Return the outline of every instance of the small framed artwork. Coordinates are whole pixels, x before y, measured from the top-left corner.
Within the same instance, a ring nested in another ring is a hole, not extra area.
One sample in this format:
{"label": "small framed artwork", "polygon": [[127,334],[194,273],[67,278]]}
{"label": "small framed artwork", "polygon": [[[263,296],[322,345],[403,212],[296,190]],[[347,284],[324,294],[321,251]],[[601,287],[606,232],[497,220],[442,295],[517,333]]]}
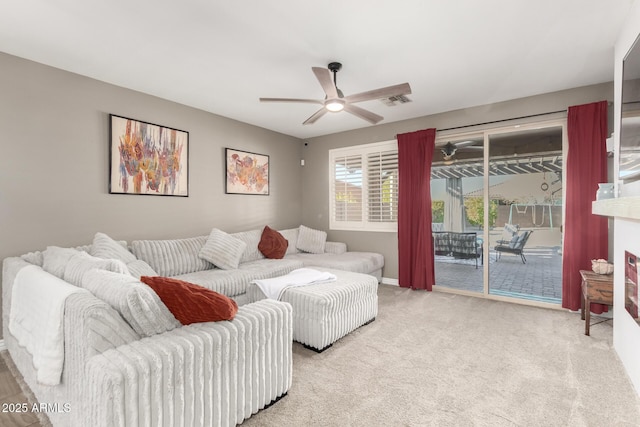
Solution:
{"label": "small framed artwork", "polygon": [[269,195],[269,156],[227,148],[225,149],[226,165],[226,170],[225,193],[232,194]]}
{"label": "small framed artwork", "polygon": [[189,136],[188,132],[110,114],[110,140],[109,193],[120,194],[175,196],[188,197],[188,154]]}

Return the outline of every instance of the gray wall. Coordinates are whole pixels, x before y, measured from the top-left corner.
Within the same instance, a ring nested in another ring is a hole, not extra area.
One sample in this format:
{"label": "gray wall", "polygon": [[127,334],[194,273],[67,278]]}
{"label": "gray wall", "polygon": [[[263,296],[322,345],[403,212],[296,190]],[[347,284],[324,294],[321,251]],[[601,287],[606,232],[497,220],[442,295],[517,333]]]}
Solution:
{"label": "gray wall", "polygon": [[[329,230],[328,150],[335,148],[391,140],[398,134],[429,128],[444,129],[509,119],[530,115],[566,110],[569,106],[604,100],[613,101],[613,83],[604,84],[585,87],[498,103],[491,104],[393,123],[370,126],[357,130],[309,139],[303,150],[303,157],[305,161],[303,176],[303,205],[302,222],[309,227],[327,230],[330,240],[345,241],[351,250],[372,251],[383,253],[385,257],[384,277],[398,279],[397,233],[341,231]],[[496,127],[502,126],[498,123]]]}
{"label": "gray wall", "polygon": [[[154,97],[0,53],[0,148],[0,259],[53,245],[65,246],[89,243],[99,230],[119,239],[186,237],[207,234],[214,226],[230,232],[262,227],[266,224],[278,228],[298,226],[301,221],[301,140]],[[189,131],[189,197],[149,196],[108,194],[108,151],[109,113]],[[270,155],[270,196],[225,195],[224,190],[224,146]]]}
{"label": "gray wall", "polygon": [[[390,140],[398,134],[432,127],[443,129],[560,110],[573,105],[613,98],[613,85],[609,83],[460,110],[310,139],[304,147],[297,139],[157,98],[0,53],[0,132],[0,258],[56,245],[64,246],[88,243],[97,230],[121,239],[184,237],[205,234],[214,226],[230,232],[259,227],[265,224],[278,228],[291,227],[300,223],[328,231],[328,150],[332,148]],[[108,194],[108,113],[116,114],[188,131],[190,136],[190,194],[189,198]],[[224,146],[271,155],[271,196],[224,195]],[[329,231],[329,240],[346,241],[351,250],[366,250],[384,253],[386,260],[385,277],[398,278],[397,233]],[[300,158],[305,158],[305,167],[300,166]]]}

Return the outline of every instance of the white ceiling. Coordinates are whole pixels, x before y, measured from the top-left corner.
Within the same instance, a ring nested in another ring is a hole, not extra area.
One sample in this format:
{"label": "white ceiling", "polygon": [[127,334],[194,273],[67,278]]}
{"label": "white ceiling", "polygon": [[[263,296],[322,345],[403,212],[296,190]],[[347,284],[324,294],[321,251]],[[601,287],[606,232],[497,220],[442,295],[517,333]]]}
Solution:
{"label": "white ceiling", "polygon": [[324,115],[316,124],[303,126],[302,122],[319,108],[314,104],[259,103],[258,97],[288,97],[321,99],[325,96],[310,68],[334,61],[343,62],[337,85],[347,95],[409,81],[412,103],[389,107],[377,100],[357,104],[385,117],[381,124],[431,114],[613,80],[614,43],[634,0],[326,0],[313,2],[296,0],[108,0],[0,0],[0,51],[129,88],[303,139],[372,125],[345,112]]}

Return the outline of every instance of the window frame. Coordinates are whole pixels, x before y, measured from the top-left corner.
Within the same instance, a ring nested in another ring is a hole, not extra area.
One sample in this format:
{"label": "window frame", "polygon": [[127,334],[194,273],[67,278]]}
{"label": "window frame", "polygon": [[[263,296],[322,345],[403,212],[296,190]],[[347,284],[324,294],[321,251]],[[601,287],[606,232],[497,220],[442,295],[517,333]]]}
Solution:
{"label": "window frame", "polygon": [[[337,148],[329,150],[329,166],[328,170],[329,182],[329,230],[360,231],[383,232],[397,232],[397,213],[395,221],[370,221],[368,208],[369,204],[369,179],[368,158],[369,154],[376,153],[393,151],[397,154],[398,149],[397,144],[397,140],[391,140],[366,144]],[[360,156],[362,168],[362,186],[361,209],[362,214],[360,221],[338,221],[335,216],[336,212],[336,192],[335,161],[337,157]],[[397,195],[398,185],[396,180],[395,191],[395,199],[397,204]],[[382,188],[382,182],[379,187]]]}

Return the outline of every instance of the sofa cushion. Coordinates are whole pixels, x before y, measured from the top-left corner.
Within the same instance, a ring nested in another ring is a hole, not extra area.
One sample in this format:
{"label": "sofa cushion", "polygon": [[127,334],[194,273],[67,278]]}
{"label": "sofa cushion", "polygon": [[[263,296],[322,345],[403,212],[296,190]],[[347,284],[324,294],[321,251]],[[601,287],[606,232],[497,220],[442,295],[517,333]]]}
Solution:
{"label": "sofa cushion", "polygon": [[239,267],[240,270],[247,272],[251,275],[250,281],[258,279],[263,279],[281,276],[287,274],[296,269],[303,267],[302,263],[297,260],[284,258],[276,260],[272,259],[263,259],[241,264]]}
{"label": "sofa cushion", "polygon": [[271,259],[282,259],[286,253],[288,246],[288,241],[277,231],[265,225],[258,247],[258,248],[265,257]]}
{"label": "sofa cushion", "polygon": [[176,279],[164,277],[154,277],[142,276],[141,281],[152,288],[175,317],[184,325],[195,323],[229,320],[233,320],[238,309],[236,302],[221,294],[198,285]]}
{"label": "sofa cushion", "polygon": [[117,259],[122,261],[126,264],[136,260],[136,257],[128,250],[119,243],[104,233],[97,232],[94,237],[90,252],[93,256],[105,259]]}
{"label": "sofa cushion", "polygon": [[211,232],[206,242],[199,252],[199,256],[215,265],[215,266],[226,270],[237,269],[238,265],[246,247],[246,243],[228,234],[221,230],[214,228]]}
{"label": "sofa cushion", "polygon": [[130,274],[134,277],[139,278],[142,276],[158,276],[157,272],[148,264],[142,260],[135,260],[126,264]]}
{"label": "sofa cushion", "polygon": [[82,287],[89,290],[97,297],[108,303],[126,320],[136,333],[142,336],[150,336],[169,331],[181,325],[152,289],[130,275],[95,269],[89,271],[83,276]]}
{"label": "sofa cushion", "polygon": [[207,240],[208,236],[199,236],[199,237],[165,240],[137,240],[131,242],[131,248],[134,255],[138,258],[148,263],[157,274],[163,276],[172,276],[192,272],[205,270],[213,268],[213,265],[207,261],[199,257],[199,252]]}
{"label": "sofa cushion", "polygon": [[359,273],[370,274],[380,269],[384,266],[384,258],[382,254],[369,252],[347,252],[339,255],[330,253],[320,254],[313,254],[303,253],[288,255],[284,259],[296,260],[303,263],[305,267],[315,266],[355,272]]}
{"label": "sofa cushion", "polygon": [[33,251],[35,252],[31,252],[21,255],[20,258],[21,258],[27,262],[42,267],[43,265],[43,252],[39,251]]}
{"label": "sofa cushion", "polygon": [[242,294],[246,292],[247,285],[252,279],[249,273],[241,269],[227,270],[218,269],[214,269],[190,273],[174,276],[174,278],[199,285],[223,294],[227,296],[232,297]]}
{"label": "sofa cushion", "polygon": [[347,247],[346,243],[340,242],[332,242],[328,241],[326,242],[325,243],[325,248],[324,246],[325,253],[330,253],[338,255],[343,254],[347,252]]}
{"label": "sofa cushion", "polygon": [[260,251],[258,247],[262,234],[262,228],[253,230],[235,233],[231,234],[232,236],[237,238],[246,243],[246,247],[242,256],[240,263],[248,262],[264,258],[264,255]]}
{"label": "sofa cushion", "polygon": [[121,260],[115,259],[104,259],[93,256],[85,252],[80,252],[80,251],[71,257],[65,267],[63,279],[72,284],[78,286],[82,286],[82,279],[84,274],[90,270],[95,269],[100,269],[123,274],[129,274],[129,271],[126,265]]}
{"label": "sofa cushion", "polygon": [[136,341],[140,340],[141,336],[135,332],[128,322],[123,318],[121,314],[110,305],[104,301],[99,299],[90,292],[80,294],[76,294],[65,301],[65,313],[66,319],[74,323],[80,320],[79,313],[85,312],[89,306],[91,315],[87,317],[83,317],[85,322],[82,334],[83,345],[89,350],[87,355],[101,354],[110,349],[114,349],[120,346]]}
{"label": "sofa cushion", "polygon": [[66,265],[72,257],[81,251],[71,248],[63,248],[55,246],[48,246],[45,251],[42,252],[43,259],[42,268],[46,271],[63,280]]}
{"label": "sofa cushion", "polygon": [[303,266],[301,261],[285,259],[275,260],[262,258],[262,259],[240,264],[238,269],[234,270],[227,270],[215,269],[178,275],[174,277],[178,279],[199,285],[223,294],[229,297],[236,297],[246,293],[248,285],[252,280],[269,278],[284,275],[294,270]]}
{"label": "sofa cushion", "polygon": [[318,254],[324,253],[324,246],[327,238],[327,234],[326,232],[309,228],[303,225],[300,225],[298,237],[296,244],[296,247],[300,250],[304,252]]}

